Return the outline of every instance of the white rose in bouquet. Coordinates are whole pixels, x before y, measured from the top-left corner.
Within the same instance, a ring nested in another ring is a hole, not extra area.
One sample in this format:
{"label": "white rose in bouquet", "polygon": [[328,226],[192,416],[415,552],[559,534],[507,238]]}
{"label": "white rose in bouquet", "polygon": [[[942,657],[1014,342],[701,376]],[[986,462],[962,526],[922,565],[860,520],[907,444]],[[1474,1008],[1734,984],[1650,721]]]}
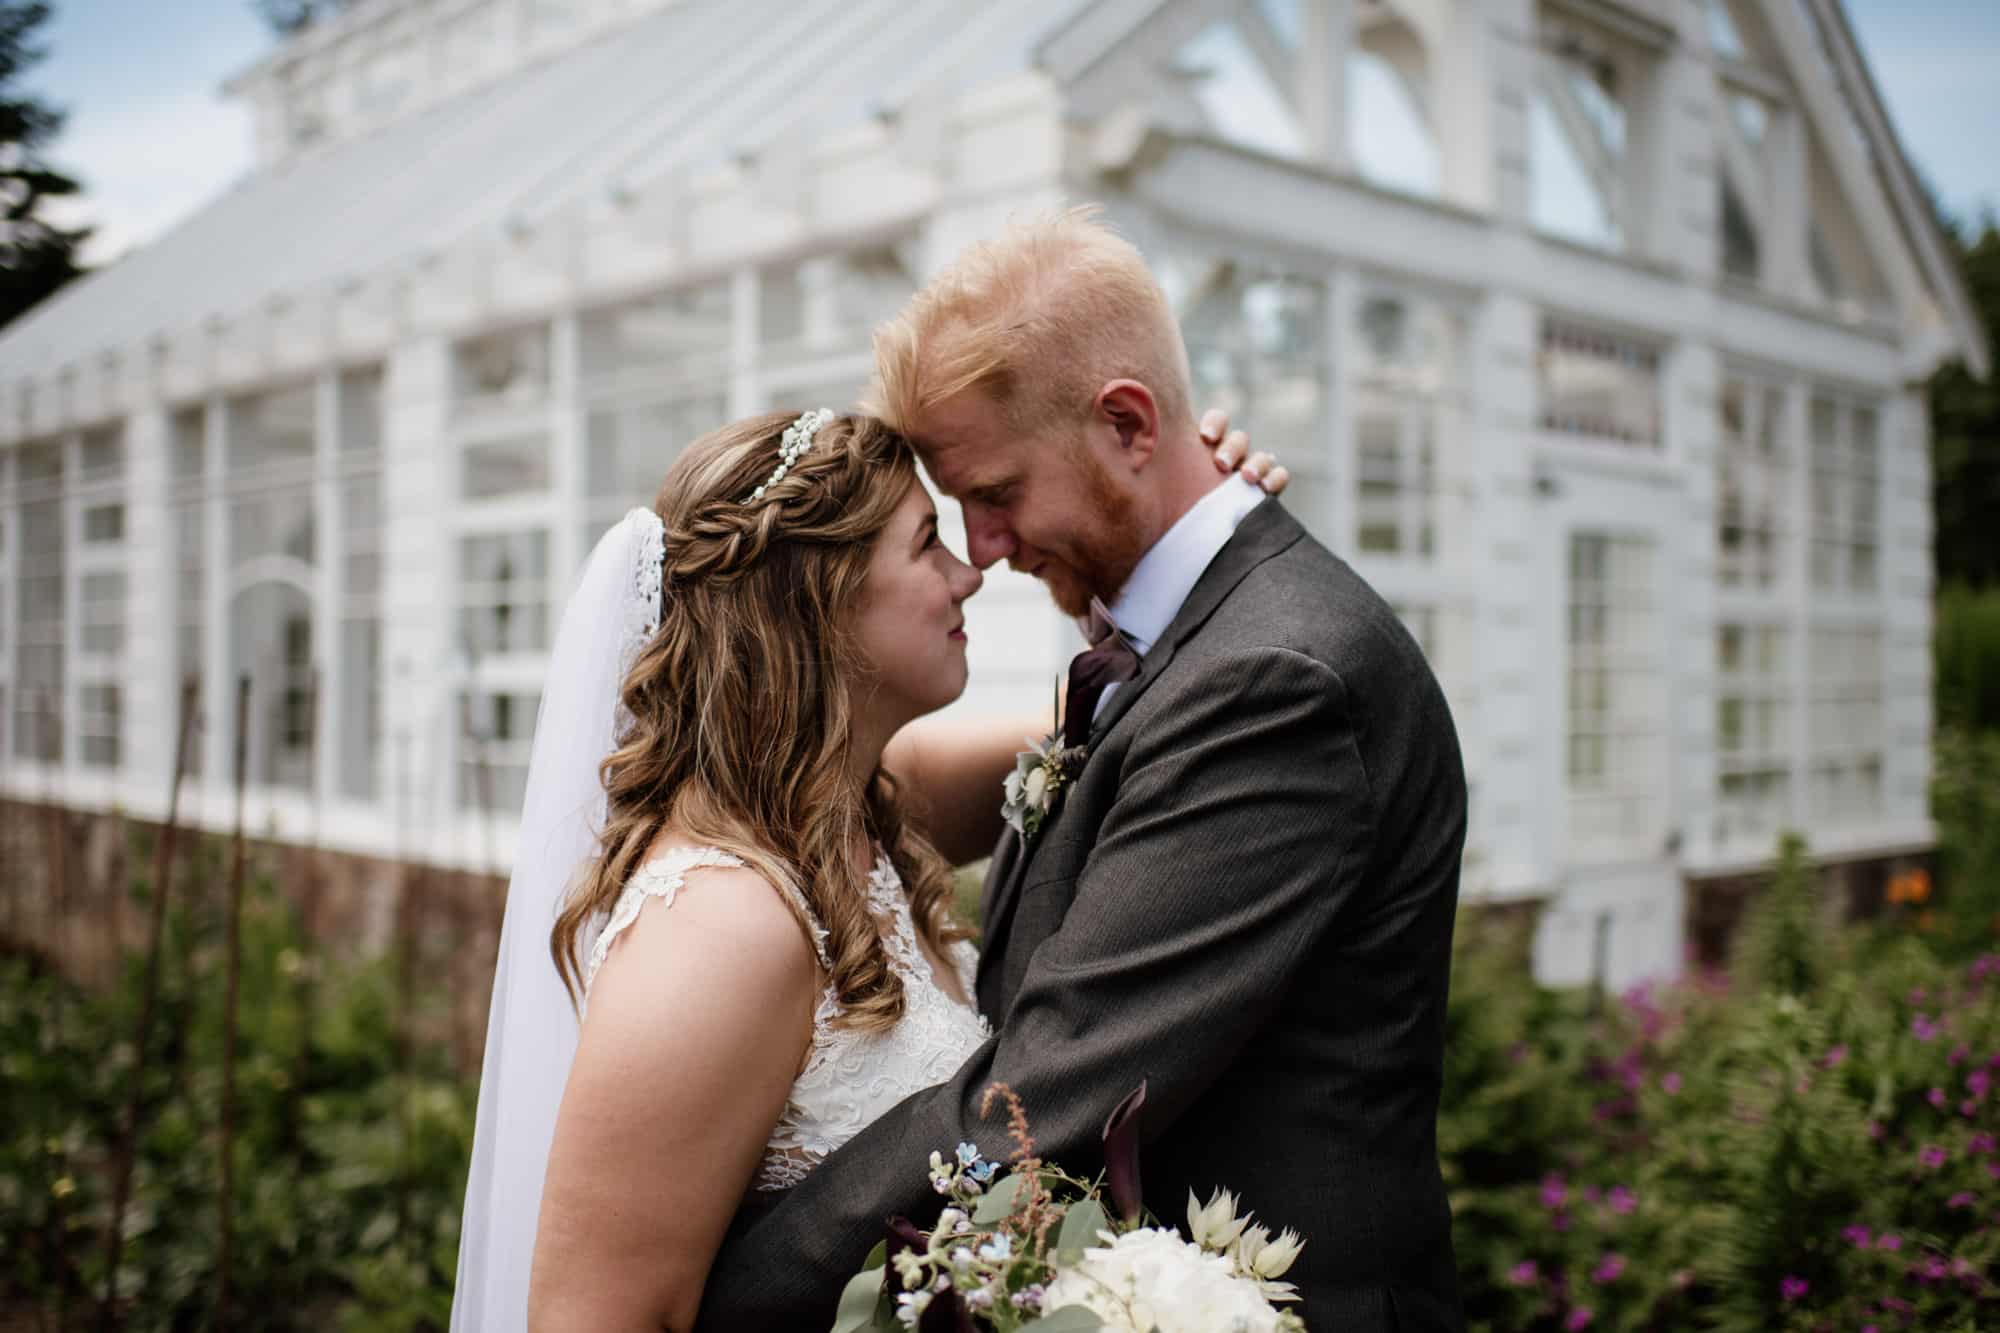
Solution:
{"label": "white rose in bouquet", "polygon": [[1054,1310],[1077,1304],[1089,1308],[1109,1329],[1164,1333],[1277,1333],[1289,1323],[1267,1300],[1256,1281],[1239,1275],[1228,1257],[1205,1251],[1170,1229],[1141,1228],[1118,1235],[1106,1245],[1084,1249],[1081,1261],[1064,1266],[1044,1290],[1043,1309]]}

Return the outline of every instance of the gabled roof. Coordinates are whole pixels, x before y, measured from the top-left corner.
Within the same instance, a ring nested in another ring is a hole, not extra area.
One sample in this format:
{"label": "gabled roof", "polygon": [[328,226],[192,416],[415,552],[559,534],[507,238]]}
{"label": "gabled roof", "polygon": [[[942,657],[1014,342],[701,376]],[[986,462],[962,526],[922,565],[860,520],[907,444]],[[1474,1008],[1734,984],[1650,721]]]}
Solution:
{"label": "gabled roof", "polygon": [[1040,34],[1087,0],[1011,0],[969,13],[958,5],[886,0],[683,0],[537,65],[359,137],[337,141],[250,173],[160,239],[77,281],[0,333],[0,380],[47,372],[117,346],[257,310],[268,302],[421,261],[480,229],[498,229],[584,198],[600,198],[756,151],[798,126],[835,130],[948,80],[964,87],[1031,65]]}
{"label": "gabled roof", "polygon": [[1876,172],[1926,284],[1938,302],[1969,368],[1982,379],[1991,373],[1991,351],[1982,322],[1965,283],[1963,271],[1939,227],[1937,217],[1896,134],[1840,0],[1810,0],[1829,45],[1835,75],[1869,144]]}
{"label": "gabled roof", "polygon": [[[680,0],[549,60],[360,136],[334,142],[251,173],[159,240],[82,279],[0,332],[0,381],[53,371],[109,349],[257,311],[271,302],[421,263],[469,236],[531,223],[579,203],[642,191],[651,184],[757,151],[800,129],[833,131],[873,114],[920,106],[933,90],[967,88],[1032,66],[1084,87],[1107,56],[1136,43],[1148,52],[1226,7],[1212,0],[999,0],[974,6],[904,0]],[[1898,143],[1837,0],[1803,0],[1829,39],[1832,73],[1849,97],[1904,245],[1969,365],[1986,374],[1991,354],[1958,270]]]}

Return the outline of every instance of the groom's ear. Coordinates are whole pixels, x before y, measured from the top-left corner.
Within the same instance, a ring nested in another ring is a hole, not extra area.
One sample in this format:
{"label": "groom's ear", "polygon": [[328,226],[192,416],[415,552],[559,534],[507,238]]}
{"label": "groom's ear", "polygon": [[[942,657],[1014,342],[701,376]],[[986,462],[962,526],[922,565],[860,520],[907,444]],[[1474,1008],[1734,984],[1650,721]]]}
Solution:
{"label": "groom's ear", "polygon": [[1094,405],[1097,425],[1115,436],[1120,456],[1134,472],[1141,470],[1150,462],[1159,443],[1160,413],[1153,395],[1143,383],[1128,378],[1108,381],[1100,390]]}

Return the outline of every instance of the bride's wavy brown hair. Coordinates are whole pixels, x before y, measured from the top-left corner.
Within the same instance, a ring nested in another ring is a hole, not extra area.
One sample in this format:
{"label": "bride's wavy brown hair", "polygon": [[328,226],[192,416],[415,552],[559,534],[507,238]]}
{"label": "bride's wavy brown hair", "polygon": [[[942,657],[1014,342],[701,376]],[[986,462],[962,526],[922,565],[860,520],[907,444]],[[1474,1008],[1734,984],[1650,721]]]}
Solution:
{"label": "bride's wavy brown hair", "polygon": [[863,790],[850,774],[854,697],[869,668],[848,630],[861,600],[872,547],[917,478],[914,455],[903,438],[872,416],[839,416],[819,430],[811,448],[758,503],[744,502],[778,464],[781,435],[795,414],[762,415],[723,428],[694,442],[670,468],[653,505],[665,527],[660,626],[624,679],[620,697],[631,721],[601,769],[608,807],[597,854],[572,886],[551,936],[551,953],[573,1000],[581,991],[577,945],[590,919],[608,911],[669,822],[695,841],[732,852],[774,884],[794,887],[823,927],[841,1026],[867,1031],[886,1030],[903,1015],[904,995],[867,907],[867,877],[855,853],[873,841],[886,851],[907,889],[915,928],[934,949],[967,935],[949,917],[949,868],[928,841],[904,819],[891,775],[878,768]]}

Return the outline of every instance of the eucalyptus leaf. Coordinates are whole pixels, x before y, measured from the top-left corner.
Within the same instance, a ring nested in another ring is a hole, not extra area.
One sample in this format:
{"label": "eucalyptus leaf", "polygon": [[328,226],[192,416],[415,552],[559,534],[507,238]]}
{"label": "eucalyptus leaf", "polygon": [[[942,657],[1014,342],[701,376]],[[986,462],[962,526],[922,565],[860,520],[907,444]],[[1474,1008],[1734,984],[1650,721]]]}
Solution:
{"label": "eucalyptus leaf", "polygon": [[871,1268],[855,1275],[845,1285],[837,1307],[831,1333],[864,1333],[875,1326],[878,1301],[883,1285],[880,1269]]}
{"label": "eucalyptus leaf", "polygon": [[986,1225],[1002,1220],[1013,1211],[1016,1198],[1028,1178],[1023,1174],[1010,1174],[999,1181],[983,1196],[974,1211],[972,1220],[975,1224]]}
{"label": "eucalyptus leaf", "polygon": [[1098,1315],[1087,1307],[1080,1305],[1069,1305],[1054,1311],[1040,1319],[1022,1325],[1023,1333],[1033,1329],[1038,1333],[1092,1333],[1105,1327]]}
{"label": "eucalyptus leaf", "polygon": [[1056,1247],[1059,1259],[1073,1261],[1080,1257],[1084,1249],[1096,1243],[1099,1232],[1109,1228],[1108,1217],[1099,1203],[1093,1199],[1084,1199],[1070,1206],[1058,1231]]}
{"label": "eucalyptus leaf", "polygon": [[885,1264],[887,1256],[887,1240],[881,1240],[871,1249],[863,1266],[864,1271],[881,1269]]}

